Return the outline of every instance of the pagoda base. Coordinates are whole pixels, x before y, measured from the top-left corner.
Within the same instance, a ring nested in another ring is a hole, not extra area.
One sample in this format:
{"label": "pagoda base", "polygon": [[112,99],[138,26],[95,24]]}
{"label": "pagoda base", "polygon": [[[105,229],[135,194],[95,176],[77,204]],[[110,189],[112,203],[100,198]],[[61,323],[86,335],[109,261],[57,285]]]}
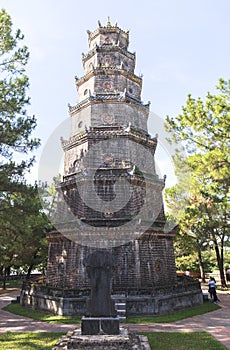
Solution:
{"label": "pagoda base", "polygon": [[[178,277],[178,283],[170,286],[165,286],[156,288],[148,289],[141,288],[137,289],[131,289],[124,291],[120,290],[116,291],[116,295],[112,295],[115,300],[117,295],[123,295],[123,301],[125,304],[125,308],[126,316],[131,315],[157,315],[166,314],[170,312],[188,308],[189,307],[202,305],[203,301],[203,296],[199,281],[188,278],[182,278]],[[89,295],[89,291],[60,289],[52,287],[37,285],[34,282],[23,287],[20,298],[21,305],[34,309],[43,310],[59,315],[71,316],[76,315],[83,316],[86,311],[86,301]]]}

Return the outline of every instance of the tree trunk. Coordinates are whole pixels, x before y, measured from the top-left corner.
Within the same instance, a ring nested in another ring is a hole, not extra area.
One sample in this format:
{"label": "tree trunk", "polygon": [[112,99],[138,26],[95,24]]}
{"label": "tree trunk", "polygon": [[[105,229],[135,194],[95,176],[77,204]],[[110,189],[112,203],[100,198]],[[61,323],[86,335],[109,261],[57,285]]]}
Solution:
{"label": "tree trunk", "polygon": [[34,266],[34,263],[31,263],[28,269],[26,277],[26,280],[29,280],[32,270]]}
{"label": "tree trunk", "polygon": [[33,255],[33,258],[27,272],[26,279],[27,280],[29,280],[32,270],[35,264],[35,260],[37,256],[39,249],[36,249]]}
{"label": "tree trunk", "polygon": [[11,266],[8,266],[6,269],[6,276],[10,276],[11,272]]}
{"label": "tree trunk", "polygon": [[3,267],[0,267],[0,276],[4,277],[3,276]]}
{"label": "tree trunk", "polygon": [[222,260],[221,255],[220,253],[218,244],[216,240],[214,240],[214,244],[215,248],[216,256],[219,270],[221,282],[221,286],[224,288],[228,287],[227,286],[225,278],[223,263],[223,258]]}
{"label": "tree trunk", "polygon": [[3,270],[3,288],[5,291],[6,287],[6,283],[7,271],[5,267]]}
{"label": "tree trunk", "polygon": [[201,276],[201,280],[204,284],[206,282],[205,278],[205,274],[203,261],[201,251],[199,245],[198,247],[198,259],[199,267]]}

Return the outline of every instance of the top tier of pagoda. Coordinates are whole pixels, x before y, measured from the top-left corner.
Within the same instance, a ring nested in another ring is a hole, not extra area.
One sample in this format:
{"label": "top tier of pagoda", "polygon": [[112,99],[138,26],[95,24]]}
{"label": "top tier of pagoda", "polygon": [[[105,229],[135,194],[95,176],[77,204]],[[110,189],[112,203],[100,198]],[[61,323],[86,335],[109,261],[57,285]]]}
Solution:
{"label": "top tier of pagoda", "polygon": [[91,50],[96,46],[106,46],[115,45],[123,49],[127,49],[129,44],[129,31],[124,31],[117,26],[117,22],[114,26],[110,24],[110,19],[108,18],[106,25],[107,26],[102,26],[99,20],[98,22],[98,26],[99,26],[94,32],[88,31],[90,30],[87,31],[88,35],[89,49]]}
{"label": "top tier of pagoda", "polygon": [[135,75],[135,53],[128,52],[129,36],[129,32],[121,30],[116,24],[112,26],[109,19],[104,27],[98,21],[98,28],[93,32],[88,31],[89,52],[82,55],[84,74],[81,78],[75,77],[78,96],[77,105],[69,107],[70,116],[72,117],[72,136],[76,135],[80,132],[91,127],[100,127],[104,125],[123,126],[131,124],[135,129],[142,130],[147,133],[147,121],[149,113],[149,103],[145,105],[141,102],[142,81],[142,77]]}

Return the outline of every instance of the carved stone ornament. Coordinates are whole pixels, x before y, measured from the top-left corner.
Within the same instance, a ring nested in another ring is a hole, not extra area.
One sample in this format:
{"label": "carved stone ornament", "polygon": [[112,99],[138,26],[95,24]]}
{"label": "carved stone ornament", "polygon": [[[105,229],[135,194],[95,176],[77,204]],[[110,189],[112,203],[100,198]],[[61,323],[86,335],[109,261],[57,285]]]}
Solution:
{"label": "carved stone ornament", "polygon": [[114,119],[112,115],[104,115],[102,118],[104,123],[108,124],[112,124],[114,120]]}

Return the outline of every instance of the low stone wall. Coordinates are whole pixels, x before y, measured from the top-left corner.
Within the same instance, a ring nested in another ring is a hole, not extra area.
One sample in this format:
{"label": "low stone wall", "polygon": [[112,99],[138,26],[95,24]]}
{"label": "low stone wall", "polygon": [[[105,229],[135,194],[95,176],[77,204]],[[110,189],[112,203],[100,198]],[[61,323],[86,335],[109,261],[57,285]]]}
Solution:
{"label": "low stone wall", "polygon": [[[199,282],[189,278],[179,278],[177,284],[173,286],[151,289],[127,290],[125,291],[126,307],[126,315],[158,315],[194,306],[201,305],[203,302],[203,296]],[[61,290],[42,285],[32,285],[28,284],[23,287],[20,298],[21,305],[35,309],[48,311],[58,315],[85,315],[86,300],[90,290]],[[116,294],[123,293],[124,295],[124,291],[116,291]]]}
{"label": "low stone wall", "polygon": [[188,308],[189,307],[201,305],[203,302],[203,297],[202,293],[198,292],[191,291],[191,292],[180,293],[172,295],[172,294],[159,297],[128,297],[126,301],[126,307],[127,315],[159,315],[166,314],[170,312]]}
{"label": "low stone wall", "polygon": [[166,287],[160,287],[154,290],[150,291],[148,290],[130,291],[126,299],[126,307],[127,315],[156,315],[165,314],[170,312],[179,310],[194,306],[203,305],[203,294],[198,280],[195,280],[189,277],[181,276],[183,277],[178,277],[178,284]]}
{"label": "low stone wall", "polygon": [[20,304],[26,307],[30,307],[35,310],[41,310],[48,311],[57,315],[69,316],[76,315],[84,315],[85,311],[86,298],[73,298],[55,297],[48,295],[39,294],[31,295],[22,292],[20,298]]}

